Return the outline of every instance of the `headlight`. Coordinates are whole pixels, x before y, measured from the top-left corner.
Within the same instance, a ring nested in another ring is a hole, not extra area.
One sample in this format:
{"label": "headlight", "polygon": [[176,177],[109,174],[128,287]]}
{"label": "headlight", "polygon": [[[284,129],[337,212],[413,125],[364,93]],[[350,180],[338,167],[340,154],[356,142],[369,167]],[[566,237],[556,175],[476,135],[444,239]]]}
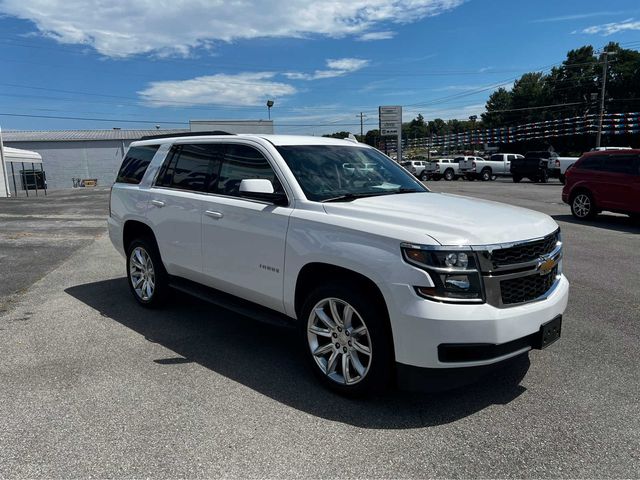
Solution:
{"label": "headlight", "polygon": [[407,262],[424,270],[428,273],[434,283],[434,287],[416,286],[416,291],[422,296],[432,300],[461,303],[480,303],[484,301],[483,297],[481,276],[477,266],[476,255],[470,250],[450,250],[426,249],[413,246],[403,246],[402,251]]}

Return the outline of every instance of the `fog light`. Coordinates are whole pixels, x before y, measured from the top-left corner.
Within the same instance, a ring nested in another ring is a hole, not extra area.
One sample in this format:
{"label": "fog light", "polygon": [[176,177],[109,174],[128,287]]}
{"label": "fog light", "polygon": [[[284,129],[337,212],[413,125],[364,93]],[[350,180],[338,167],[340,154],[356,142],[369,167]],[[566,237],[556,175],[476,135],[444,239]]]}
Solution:
{"label": "fog light", "polygon": [[445,288],[453,290],[460,290],[464,291],[469,290],[470,284],[469,277],[465,275],[447,275],[445,279]]}

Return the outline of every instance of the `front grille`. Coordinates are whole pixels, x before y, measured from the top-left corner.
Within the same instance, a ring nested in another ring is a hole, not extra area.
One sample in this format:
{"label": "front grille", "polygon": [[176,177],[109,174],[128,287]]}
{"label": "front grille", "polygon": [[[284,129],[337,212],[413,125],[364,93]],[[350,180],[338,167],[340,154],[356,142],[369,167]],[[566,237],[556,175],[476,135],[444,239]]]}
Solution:
{"label": "front grille", "polygon": [[559,238],[559,232],[556,231],[543,239],[514,246],[507,248],[494,250],[491,254],[491,261],[495,267],[523,263],[533,261],[544,255],[551,253],[557,245]]}
{"label": "front grille", "polygon": [[541,275],[537,273],[531,275],[508,280],[501,281],[500,284],[502,303],[505,305],[520,303],[531,301],[545,294],[554,284],[558,271],[558,265],[545,275]]}

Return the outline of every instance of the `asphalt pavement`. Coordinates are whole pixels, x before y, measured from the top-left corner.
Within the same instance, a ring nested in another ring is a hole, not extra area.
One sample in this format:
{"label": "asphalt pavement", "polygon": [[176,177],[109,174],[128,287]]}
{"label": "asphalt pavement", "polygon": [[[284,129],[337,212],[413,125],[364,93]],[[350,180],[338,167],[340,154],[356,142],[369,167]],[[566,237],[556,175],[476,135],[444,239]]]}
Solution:
{"label": "asphalt pavement", "polygon": [[[24,277],[6,262],[16,249],[34,252],[38,244],[16,237],[8,250],[5,229],[0,230],[0,261],[2,284],[20,282],[21,289],[8,288],[0,320],[0,478],[116,477],[351,478],[636,478],[640,477],[640,385],[638,367],[640,356],[640,228],[623,216],[603,215],[596,221],[576,222],[560,199],[561,185],[497,182],[427,182],[432,190],[479,197],[528,207],[551,214],[562,227],[565,249],[564,268],[572,287],[561,340],[544,351],[531,351],[528,373],[526,361],[470,387],[435,395],[395,392],[364,400],[345,399],[321,388],[304,365],[294,331],[261,324],[188,297],[178,297],[162,310],[151,311],[139,307],[131,297],[124,276],[124,261],[113,249],[104,233],[107,193],[94,192],[96,205],[85,216],[81,192],[48,197],[49,206],[37,205],[55,215],[83,216],[84,220],[66,220],[66,250],[56,250],[53,260],[32,267],[35,274]],[[5,210],[10,200],[0,202],[0,222],[25,210]],[[22,231],[37,234],[40,219],[31,218]],[[82,242],[73,244],[74,228]],[[53,207],[58,200],[68,207]]]}

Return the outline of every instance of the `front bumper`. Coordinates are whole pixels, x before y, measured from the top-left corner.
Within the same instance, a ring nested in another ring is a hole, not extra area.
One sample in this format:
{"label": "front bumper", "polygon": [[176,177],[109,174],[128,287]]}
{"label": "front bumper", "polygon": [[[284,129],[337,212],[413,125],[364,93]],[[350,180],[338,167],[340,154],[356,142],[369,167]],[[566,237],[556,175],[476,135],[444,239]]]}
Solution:
{"label": "front bumper", "polygon": [[568,302],[569,283],[563,274],[556,286],[545,299],[507,308],[500,308],[487,304],[454,304],[440,303],[424,299],[418,296],[410,285],[392,284],[392,302],[388,304],[393,334],[396,362],[411,367],[434,369],[455,369],[493,365],[531,350],[530,344],[506,353],[497,350],[497,356],[480,360],[448,362],[439,357],[438,350],[440,345],[459,344],[480,344],[501,345],[536,334],[544,324],[563,314]]}

